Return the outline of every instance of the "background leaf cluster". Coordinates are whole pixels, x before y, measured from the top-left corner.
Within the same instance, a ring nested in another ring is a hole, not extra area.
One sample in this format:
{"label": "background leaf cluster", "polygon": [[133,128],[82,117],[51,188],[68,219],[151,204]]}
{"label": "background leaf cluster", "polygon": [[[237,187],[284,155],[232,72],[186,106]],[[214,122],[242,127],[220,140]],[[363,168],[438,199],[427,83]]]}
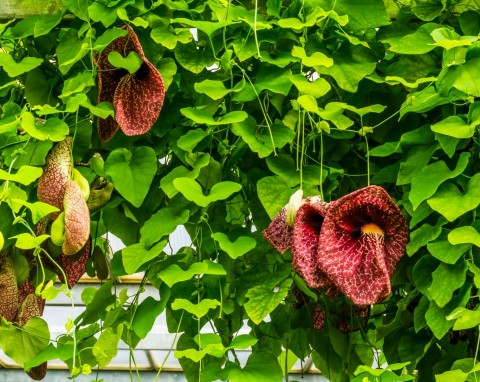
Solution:
{"label": "background leaf cluster", "polygon": [[[480,121],[480,6],[468,0],[362,0],[225,1],[215,0],[63,0],[64,12],[5,22],[1,25],[0,80],[0,245],[14,257],[18,275],[29,268],[24,251],[41,245],[32,235],[23,245],[14,238],[31,231],[40,218],[52,212],[36,201],[36,184],[49,149],[68,135],[74,136],[73,156],[89,182],[99,175],[112,182],[116,190],[108,203],[92,215],[92,237],[98,243],[107,232],[118,236],[127,247],[113,255],[110,266],[113,277],[139,272],[160,291],[158,298],[141,298],[142,287],[134,296],[106,281],[100,289],[87,288],[81,297],[86,307],[54,345],[12,327],[1,326],[0,346],[27,369],[49,359],[64,359],[74,375],[109,364],[121,340],[134,348],[153,326],[154,319],[166,309],[169,331],[179,333],[176,352],[188,380],[278,381],[295,360],[311,355],[315,365],[332,381],[375,379],[381,375],[396,380],[442,381],[477,378],[480,268],[480,222],[476,215],[480,200],[478,125]],[[340,298],[334,301],[310,291],[291,269],[291,254],[280,255],[267,245],[260,233],[298,188],[329,201],[370,183],[385,187],[405,212],[411,232],[407,250],[392,280],[392,296],[372,308],[367,324],[351,334],[338,330],[338,316],[355,326],[353,308]],[[137,32],[147,57],[161,72],[167,87],[164,109],[149,134],[129,138],[119,132],[109,143],[99,141],[95,121],[114,114],[111,103],[97,103],[95,54],[126,32],[118,27],[128,23]],[[183,224],[193,244],[169,255],[169,235]],[[324,330],[311,329],[315,304],[327,310]],[[234,349],[253,349],[246,365],[240,365]],[[49,337],[48,328],[37,319],[32,325],[41,329],[40,337]],[[11,349],[9,344],[21,335],[24,348]],[[244,322],[251,328],[249,335],[237,335]],[[95,275],[97,264],[91,258],[88,273]],[[214,334],[199,333],[206,327],[214,328]],[[389,367],[379,370],[371,367],[387,362]]]}

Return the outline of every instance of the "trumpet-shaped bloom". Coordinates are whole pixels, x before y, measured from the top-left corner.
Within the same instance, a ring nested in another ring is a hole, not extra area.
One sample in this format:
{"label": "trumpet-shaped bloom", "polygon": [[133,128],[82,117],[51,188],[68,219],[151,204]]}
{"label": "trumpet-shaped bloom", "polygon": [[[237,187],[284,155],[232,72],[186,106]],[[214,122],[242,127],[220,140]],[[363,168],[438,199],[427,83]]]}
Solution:
{"label": "trumpet-shaped bloom", "polygon": [[408,230],[406,222],[400,210],[384,189],[378,186],[370,186],[351,193],[331,203],[322,225],[319,237],[317,257],[317,265],[338,288],[356,305],[368,305],[382,301],[391,291],[390,279],[398,262],[403,255],[408,238]]}
{"label": "trumpet-shaped bloom", "polygon": [[408,229],[403,214],[385,190],[378,186],[369,186],[351,193],[331,203],[325,203],[318,197],[311,197],[304,200],[296,213],[293,229],[286,222],[286,207],[280,211],[263,234],[272,246],[282,253],[292,247],[292,264],[297,273],[302,277],[311,289],[325,288],[328,296],[333,297],[340,291],[356,305],[370,305],[382,301],[391,291],[390,279],[398,262],[403,255],[408,238]]}
{"label": "trumpet-shaped bloom", "polygon": [[[101,140],[107,141],[113,137],[119,128],[128,136],[139,135],[148,132],[157,119],[163,106],[165,90],[163,78],[154,65],[147,60],[137,36],[131,27],[124,26],[128,33],[126,36],[120,37],[111,42],[94,60],[99,68],[98,81],[98,102],[108,101],[113,103],[115,111],[115,118],[110,116],[105,119],[98,118],[98,129]],[[127,70],[116,68],[108,61],[108,54],[115,51],[119,53],[126,58],[131,51],[138,54],[143,62],[137,72],[130,74]]]}

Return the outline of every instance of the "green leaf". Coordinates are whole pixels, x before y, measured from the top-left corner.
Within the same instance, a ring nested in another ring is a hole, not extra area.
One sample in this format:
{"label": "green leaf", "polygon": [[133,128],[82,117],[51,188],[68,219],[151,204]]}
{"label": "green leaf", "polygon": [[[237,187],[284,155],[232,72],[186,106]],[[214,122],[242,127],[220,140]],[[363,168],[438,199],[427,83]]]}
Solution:
{"label": "green leaf", "polygon": [[441,185],[436,194],[431,198],[427,202],[433,210],[438,212],[451,222],[467,212],[476,208],[480,203],[480,174],[475,174],[470,180],[467,186],[466,192],[463,195],[454,184],[448,183]]}
{"label": "green leaf", "polygon": [[205,299],[201,300],[198,304],[194,304],[189,301],[185,299],[179,299],[177,298],[171,305],[172,310],[177,310],[181,309],[185,310],[190,313],[195,315],[198,319],[206,315],[210,309],[214,309],[222,304],[219,301],[211,299]]}
{"label": "green leaf", "polygon": [[17,182],[24,185],[28,185],[32,183],[36,180],[42,175],[43,171],[40,167],[28,166],[27,165],[21,167],[15,174],[6,172],[0,168],[0,180],[7,180]]}
{"label": "green leaf", "polygon": [[24,112],[22,116],[22,120],[21,125],[24,130],[31,136],[39,140],[50,140],[55,142],[59,142],[64,140],[69,133],[69,128],[67,124],[63,121],[57,118],[53,117],[48,118],[45,122],[38,122],[32,114],[28,112]]}
{"label": "green leaf", "polygon": [[158,273],[158,277],[170,287],[177,283],[192,279],[196,275],[204,274],[211,275],[226,275],[226,272],[224,268],[221,264],[215,263],[209,260],[204,260],[203,262],[199,263],[200,262],[194,263],[186,270],[181,269],[177,264],[172,264],[163,270]]}
{"label": "green leaf", "polygon": [[34,224],[38,223],[42,218],[50,214],[50,213],[59,211],[59,209],[49,204],[37,201],[38,202],[30,203],[20,199],[13,199],[12,201],[15,203],[21,204],[29,209],[32,215],[32,220]]}
{"label": "green leaf", "polygon": [[232,100],[239,102],[254,101],[262,91],[266,90],[287,96],[293,83],[290,80],[291,73],[290,69],[283,69],[275,66],[265,65],[261,67],[253,86],[248,82],[242,90],[235,94],[232,98]]}
{"label": "green leaf", "polygon": [[76,16],[82,20],[87,21],[89,20],[88,9],[88,0],[62,0],[63,5]]}
{"label": "green leaf", "polygon": [[[448,241],[445,236],[442,234],[438,240],[431,242],[427,244],[427,249],[434,257],[447,264],[455,264],[460,257],[471,247],[471,244],[461,244],[451,240],[450,235]],[[452,232],[457,230],[455,228]]]}
{"label": "green leaf", "polygon": [[431,50],[435,48],[434,43],[435,42],[431,35],[433,31],[442,26],[434,23],[426,23],[428,24],[423,24],[415,31],[410,33],[410,30],[403,31],[394,36],[385,38],[381,38],[381,41],[390,45],[390,51],[402,54],[418,54],[418,55],[430,52]]}
{"label": "green leaf", "polygon": [[57,47],[56,53],[58,60],[59,68],[62,74],[66,74],[74,64],[83,58],[89,51],[90,45],[85,41],[80,39],[74,29],[70,29],[63,37]]}
{"label": "green leaf", "polygon": [[2,250],[5,243],[4,237],[2,232],[0,230],[0,251]]}
{"label": "green leaf", "polygon": [[416,210],[421,203],[434,195],[440,185],[445,181],[449,179],[455,178],[464,172],[469,162],[470,157],[470,153],[464,152],[459,157],[456,168],[451,172],[444,161],[439,161],[422,168],[419,172],[414,175],[411,180],[411,189],[409,194],[409,198],[412,203],[413,209]]}
{"label": "green leaf", "polygon": [[248,116],[247,112],[241,111],[233,111],[226,114],[217,118],[214,118],[212,112],[204,110],[191,107],[180,109],[180,110],[183,115],[196,123],[201,124],[212,125],[212,126],[229,124],[244,121]]}
{"label": "green leaf", "polygon": [[215,59],[212,54],[210,50],[203,50],[197,49],[197,45],[193,42],[186,44],[177,44],[177,45],[174,51],[175,57],[177,61],[181,66],[195,74],[198,74],[215,63]]}
{"label": "green leaf", "polygon": [[319,98],[323,96],[329,92],[332,86],[323,78],[318,78],[314,81],[311,81],[301,74],[296,74],[291,76],[290,75],[290,80],[295,86],[301,94],[309,95],[315,98]]}
{"label": "green leaf", "polygon": [[448,240],[451,244],[455,245],[462,244],[473,244],[480,248],[480,234],[474,227],[470,226],[459,227],[454,229],[450,232],[448,236]]}
{"label": "green leaf", "polygon": [[101,51],[113,41],[118,38],[121,37],[126,36],[128,32],[126,30],[118,28],[110,28],[112,29],[107,29],[103,34],[96,39],[93,48],[93,50],[99,52]]}
{"label": "green leaf", "polygon": [[455,290],[459,289],[465,282],[467,266],[464,260],[460,260],[455,264],[449,264],[441,263],[432,275],[432,283],[429,289],[430,295],[429,297],[435,301],[439,307],[443,307],[450,301]]}
{"label": "green leaf", "polygon": [[456,138],[471,138],[475,131],[475,125],[471,125],[467,123],[464,119],[459,116],[450,116],[439,122],[431,126],[432,131],[438,133]]}
{"label": "green leaf", "polygon": [[176,167],[169,173],[163,177],[160,182],[161,188],[169,198],[173,198],[178,192],[178,191],[173,184],[173,181],[177,178],[184,177],[188,177],[193,179],[197,178],[202,168],[208,165],[211,159],[209,154],[201,154],[195,162],[191,171],[189,171],[186,167],[182,166]]}
{"label": "green leaf", "polygon": [[440,217],[435,226],[433,227],[429,224],[424,224],[419,228],[410,234],[410,240],[407,244],[406,251],[408,256],[412,256],[422,247],[430,242],[434,240],[440,235],[442,230],[442,226],[445,222],[443,218]]}
{"label": "green leaf", "polygon": [[44,15],[38,18],[35,24],[34,31],[34,37],[37,38],[47,34],[60,23],[63,17],[63,11],[55,14],[49,15]]}
{"label": "green leaf", "polygon": [[226,252],[231,258],[236,259],[246,253],[255,248],[256,242],[254,238],[246,236],[241,236],[237,238],[234,242],[231,242],[227,235],[221,232],[218,232],[211,235],[212,238],[219,243],[221,249]]}
{"label": "green leaf", "polygon": [[236,363],[230,362],[221,373],[221,380],[228,380],[232,382],[277,382],[282,381],[282,370],[277,360],[273,354],[266,350],[257,350],[250,355],[244,368],[240,368]]}
{"label": "green leaf", "polygon": [[175,18],[170,20],[171,23],[178,23],[189,26],[193,28],[196,28],[201,31],[205,33],[210,37],[217,30],[236,23],[230,20],[226,21],[217,21],[213,22],[203,21],[195,21],[190,19],[184,18]]}
{"label": "green leaf", "polygon": [[410,112],[422,113],[430,110],[438,106],[442,105],[462,99],[462,95],[457,92],[451,91],[447,97],[444,97],[438,93],[435,87],[431,86],[424,89],[418,92],[411,93],[407,96],[405,101],[402,105],[400,111],[400,120],[405,115]]}
{"label": "green leaf", "polygon": [[152,329],[156,319],[164,310],[168,301],[170,294],[170,289],[165,287],[162,288],[160,301],[155,300],[152,296],[146,296],[145,300],[140,303],[135,311],[135,315],[132,322],[132,328],[135,332],[141,339],[145,338]]}
{"label": "green leaf", "polygon": [[438,382],[445,382],[460,381],[464,381],[468,380],[468,373],[458,369],[454,370],[448,371],[446,371],[441,374],[435,374],[435,381]]}
{"label": "green leaf", "polygon": [[43,61],[42,59],[33,57],[27,57],[23,58],[19,63],[15,62],[12,56],[8,53],[0,52],[0,67],[2,67],[8,75],[8,76],[13,78],[25,73],[41,65]]}
{"label": "green leaf", "polygon": [[26,361],[23,366],[24,366],[25,370],[29,370],[33,367],[37,366],[45,362],[50,360],[59,359],[65,361],[72,358],[72,356],[74,349],[73,345],[67,344],[58,344],[58,347],[55,347],[51,342],[47,347],[42,350],[38,355],[33,358]]}
{"label": "green leaf", "polygon": [[254,346],[258,341],[258,339],[248,334],[243,334],[236,336],[231,342],[227,349],[241,349],[243,350]]}
{"label": "green leaf", "polygon": [[162,251],[166,245],[169,240],[165,239],[157,243],[150,248],[146,248],[143,243],[137,243],[124,248],[123,247],[122,254],[122,261],[125,271],[129,274],[133,274],[144,264],[158,256]]}
{"label": "green leaf", "polygon": [[222,343],[222,339],[219,335],[215,334],[206,333],[204,334],[197,334],[195,337],[195,341],[198,346],[201,347],[201,350],[191,349],[181,350],[177,350],[174,354],[176,358],[180,358],[185,357],[190,359],[195,362],[198,362],[202,359],[208,354],[218,358],[222,357],[225,354],[226,350]]}
{"label": "green leaf", "polygon": [[287,279],[280,284],[277,291],[266,285],[258,285],[248,290],[246,297],[250,299],[248,301],[244,306],[246,312],[251,320],[257,325],[261,323],[267,315],[273,311],[283,300],[287,295],[292,281],[291,279]]}
{"label": "green leaf", "polygon": [[141,206],[147,194],[153,179],[157,170],[157,158],[154,150],[149,147],[142,146],[136,148],[131,151],[124,148],[119,148],[112,151],[105,162],[105,173],[111,178],[116,190],[128,201],[136,207]]}
{"label": "green leaf", "polygon": [[108,60],[113,67],[120,68],[127,70],[131,74],[135,74],[144,62],[138,53],[133,51],[129,52],[128,57],[123,57],[119,52],[113,51],[108,54]]}
{"label": "green leaf", "polygon": [[206,207],[211,203],[216,201],[228,199],[233,194],[241,190],[242,186],[239,184],[234,182],[228,181],[216,183],[212,188],[207,196],[204,195],[200,185],[194,180],[190,178],[185,177],[181,178],[178,178],[173,181],[175,188],[184,195],[187,200],[192,201],[196,204],[202,207]]}
{"label": "green leaf", "polygon": [[359,82],[365,77],[373,72],[376,66],[376,62],[367,49],[362,46],[353,46],[349,44],[344,44],[333,54],[334,65],[330,67],[322,67],[324,66],[315,67],[318,73],[332,76],[341,88],[350,92],[357,92]]}
{"label": "green leaf", "polygon": [[246,120],[240,123],[236,123],[232,125],[231,130],[234,134],[242,138],[248,145],[252,151],[258,153],[259,157],[262,158],[266,157],[273,152],[273,147],[281,148],[294,139],[295,135],[295,131],[283,124],[277,123],[270,126],[271,133],[266,129],[259,130],[255,118],[249,117]]}
{"label": "green leaf", "polygon": [[457,89],[462,92],[472,96],[479,97],[480,95],[480,57],[476,57],[466,61],[463,65],[456,65],[450,67],[444,76],[438,79],[439,87],[442,83],[446,83],[448,90],[452,87]]}
{"label": "green leaf", "polygon": [[32,359],[40,353],[50,342],[50,334],[47,323],[42,319],[38,317],[32,317],[21,329],[14,326],[0,326],[0,346],[7,355],[20,365],[22,365],[27,361]]}
{"label": "green leaf", "polygon": [[349,20],[347,27],[352,30],[356,30],[374,28],[390,24],[390,18],[389,18],[385,7],[385,3],[381,0],[357,0],[353,2],[349,0],[320,0],[317,4],[324,9],[334,9],[340,15],[346,14]]}
{"label": "green leaf", "polygon": [[28,233],[23,233],[15,236],[11,237],[11,239],[16,239],[16,247],[20,249],[28,250],[33,249],[40,246],[41,242],[42,243],[50,237],[50,235],[46,235],[46,234],[38,236],[33,236],[32,234]]}
{"label": "green leaf", "polygon": [[146,221],[140,230],[141,237],[140,241],[144,246],[148,248],[159,241],[163,237],[172,233],[178,226],[186,223],[190,215],[189,210],[180,210],[176,208],[170,208],[166,207],[159,210]]}
{"label": "green leaf", "polygon": [[214,80],[208,80],[208,79],[201,82],[195,83],[194,87],[196,92],[205,94],[214,100],[220,99],[224,97],[232,91],[232,90],[226,88],[222,81]]}
{"label": "green leaf", "polygon": [[117,333],[115,333],[112,327],[106,328],[100,335],[97,341],[94,345],[92,351],[93,354],[97,360],[100,368],[103,368],[109,364],[113,358],[117,355],[118,351],[118,345],[121,338],[122,333],[123,329],[123,325],[119,324],[117,327]]}
{"label": "green leaf", "polygon": [[292,194],[292,190],[282,178],[278,176],[270,176],[260,179],[257,183],[257,190],[258,196],[270,219],[273,219],[276,215],[289,201],[290,197]]}
{"label": "green leaf", "polygon": [[461,307],[456,309],[448,316],[447,315],[447,320],[455,320],[455,323],[453,327],[454,330],[463,330],[472,328],[478,326],[480,323],[480,310],[476,310],[474,311]]}
{"label": "green leaf", "polygon": [[298,46],[294,46],[292,50],[292,56],[300,58],[303,64],[303,65],[311,67],[317,66],[321,66],[330,67],[333,65],[333,59],[320,52],[315,52],[309,57],[303,48]]}
{"label": "green leaf", "polygon": [[204,129],[198,128],[193,130],[189,130],[186,134],[180,137],[177,141],[177,146],[182,149],[188,152],[192,152],[196,145],[202,141],[202,140],[210,135],[203,130]]}
{"label": "green leaf", "polygon": [[425,315],[426,321],[428,325],[437,339],[441,339],[453,325],[452,321],[447,320],[447,317],[458,307],[464,307],[470,298],[471,285],[467,283],[461,288],[459,292],[445,307],[441,308],[433,301],[431,301],[428,309]]}

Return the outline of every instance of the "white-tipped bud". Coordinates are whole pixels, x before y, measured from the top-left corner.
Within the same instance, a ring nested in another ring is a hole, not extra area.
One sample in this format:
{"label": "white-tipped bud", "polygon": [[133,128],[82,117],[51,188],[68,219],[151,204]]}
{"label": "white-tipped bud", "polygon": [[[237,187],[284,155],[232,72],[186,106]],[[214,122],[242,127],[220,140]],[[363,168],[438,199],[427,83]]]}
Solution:
{"label": "white-tipped bud", "polygon": [[286,206],[286,218],[287,224],[291,227],[293,227],[295,220],[296,215],[298,210],[303,203],[303,190],[299,189],[291,196],[287,205]]}

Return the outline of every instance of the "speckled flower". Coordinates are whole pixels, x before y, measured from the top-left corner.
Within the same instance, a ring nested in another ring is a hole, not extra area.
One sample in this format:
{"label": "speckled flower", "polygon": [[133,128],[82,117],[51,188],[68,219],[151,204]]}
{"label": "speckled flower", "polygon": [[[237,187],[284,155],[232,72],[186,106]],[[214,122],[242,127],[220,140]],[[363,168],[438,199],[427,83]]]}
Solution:
{"label": "speckled flower", "polygon": [[317,265],[338,288],[356,305],[368,305],[377,303],[383,300],[391,291],[390,279],[398,262],[404,253],[408,237],[408,230],[406,222],[400,210],[384,189],[378,186],[370,186],[351,193],[330,204],[321,229],[318,245]]}
{"label": "speckled flower", "polygon": [[[125,134],[130,136],[143,134],[149,131],[157,119],[163,106],[165,90],[163,78],[154,65],[147,60],[137,36],[131,27],[124,26],[128,33],[127,35],[116,39],[107,46],[100,54],[95,57],[95,63],[99,66],[98,83],[98,102],[112,102],[115,110],[115,118],[110,116],[106,119],[98,119],[98,129],[101,140],[106,141],[112,138],[120,127]],[[126,58],[130,52],[137,52],[143,63],[137,72],[130,74],[127,70],[115,68],[108,60],[108,54],[114,51],[119,53]]]}
{"label": "speckled flower", "polygon": [[326,275],[317,267],[317,256],[319,237],[323,222],[328,210],[329,204],[324,202],[318,197],[311,197],[306,199],[297,212],[293,229],[292,256],[292,265],[295,270],[305,281],[310,288],[315,289],[327,287],[333,287],[333,285]]}

